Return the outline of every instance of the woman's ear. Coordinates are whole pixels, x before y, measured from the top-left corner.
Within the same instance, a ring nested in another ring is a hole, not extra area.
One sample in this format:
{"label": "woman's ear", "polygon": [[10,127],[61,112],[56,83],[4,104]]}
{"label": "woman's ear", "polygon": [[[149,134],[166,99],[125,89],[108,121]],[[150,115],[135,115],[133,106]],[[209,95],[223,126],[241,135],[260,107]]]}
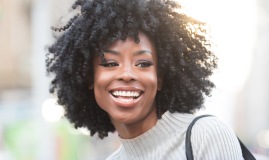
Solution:
{"label": "woman's ear", "polygon": [[159,92],[162,88],[163,82],[163,77],[162,76],[158,76],[157,83],[157,89]]}

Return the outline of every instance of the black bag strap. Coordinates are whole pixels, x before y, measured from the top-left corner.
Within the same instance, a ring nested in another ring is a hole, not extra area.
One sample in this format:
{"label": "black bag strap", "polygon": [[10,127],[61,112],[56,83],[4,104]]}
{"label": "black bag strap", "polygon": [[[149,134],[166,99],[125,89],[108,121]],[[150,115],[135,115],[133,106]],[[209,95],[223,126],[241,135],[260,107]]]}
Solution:
{"label": "black bag strap", "polygon": [[187,160],[194,160],[193,155],[192,147],[191,142],[191,132],[192,128],[198,119],[199,120],[201,118],[211,116],[213,115],[202,115],[200,116],[199,116],[193,119],[193,120],[188,127],[187,131],[186,132],[185,147],[186,147],[185,151],[186,149],[186,154]]}
{"label": "black bag strap", "polygon": [[[195,118],[194,119],[190,124],[188,127],[187,131],[186,132],[186,137],[185,141],[186,153],[187,160],[194,160],[193,155],[192,147],[191,142],[191,132],[192,128],[198,119],[199,120],[201,118],[211,116],[213,115],[202,115],[200,116],[199,116]],[[238,141],[239,141],[242,152],[243,158],[246,160],[256,160],[255,158],[247,148],[238,137]]]}
{"label": "black bag strap", "polygon": [[243,156],[245,160],[256,160],[256,159],[252,154],[243,143],[238,137],[237,137],[241,147],[242,153]]}

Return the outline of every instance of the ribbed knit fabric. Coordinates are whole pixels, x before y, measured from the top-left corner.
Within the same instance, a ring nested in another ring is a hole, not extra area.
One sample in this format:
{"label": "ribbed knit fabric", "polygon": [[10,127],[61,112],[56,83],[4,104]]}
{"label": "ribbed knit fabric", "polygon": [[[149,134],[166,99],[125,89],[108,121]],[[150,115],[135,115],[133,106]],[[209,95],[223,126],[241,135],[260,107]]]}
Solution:
{"label": "ribbed knit fabric", "polygon": [[[186,160],[185,149],[185,135],[188,126],[195,117],[195,115],[189,114],[166,112],[153,128],[141,135],[133,139],[120,139],[122,144],[117,151],[107,158],[107,160]],[[192,134],[191,138],[194,158],[196,160],[241,160],[243,159],[240,146],[236,136],[232,130],[221,122],[215,117],[206,117],[197,121],[192,130]]]}

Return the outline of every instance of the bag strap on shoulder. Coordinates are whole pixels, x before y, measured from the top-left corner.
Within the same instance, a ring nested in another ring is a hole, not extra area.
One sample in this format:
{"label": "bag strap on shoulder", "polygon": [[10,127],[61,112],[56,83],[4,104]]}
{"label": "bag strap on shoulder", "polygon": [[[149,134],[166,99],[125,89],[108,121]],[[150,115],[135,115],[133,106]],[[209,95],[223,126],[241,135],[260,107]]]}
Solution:
{"label": "bag strap on shoulder", "polygon": [[[194,160],[193,155],[191,140],[191,131],[193,127],[197,120],[200,120],[198,119],[206,117],[211,116],[213,115],[202,115],[200,116],[199,116],[193,119],[193,120],[188,127],[187,131],[186,132],[186,137],[185,141],[186,153],[187,160]],[[241,150],[242,150],[242,154],[245,160],[256,160],[255,158],[247,148],[238,137],[237,137],[240,144]]]}
{"label": "bag strap on shoulder", "polygon": [[193,159],[193,154],[191,140],[191,131],[193,127],[197,120],[199,120],[201,118],[211,116],[213,115],[202,115],[200,116],[199,116],[193,119],[194,120],[190,123],[186,132],[185,147],[186,147],[185,151],[186,149],[186,154],[187,160],[193,160],[194,158]]}

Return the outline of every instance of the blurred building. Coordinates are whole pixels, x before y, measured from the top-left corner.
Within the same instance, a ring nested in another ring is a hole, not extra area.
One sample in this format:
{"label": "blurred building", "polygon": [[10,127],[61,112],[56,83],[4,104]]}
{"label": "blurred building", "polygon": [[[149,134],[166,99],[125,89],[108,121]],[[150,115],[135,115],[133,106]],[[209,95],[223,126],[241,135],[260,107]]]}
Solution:
{"label": "blurred building", "polygon": [[[266,154],[269,155],[269,115],[269,53],[269,0],[257,0],[258,7],[257,12],[258,13],[257,34],[257,38],[254,50],[253,49],[252,67],[246,84],[240,96],[241,97],[240,104],[241,110],[237,114],[244,113],[244,117],[241,120],[240,128],[241,128],[242,135],[245,135],[245,139],[249,141],[249,143],[255,144],[257,150]],[[246,38],[248,37],[248,33],[246,33]]]}
{"label": "blurred building", "polygon": [[0,2],[0,50],[0,71],[1,75],[0,86],[1,89],[10,88],[22,88],[29,89],[31,86],[31,76],[29,71],[31,66],[30,62],[31,50],[31,2],[26,0],[21,1],[11,0],[5,0]]}

